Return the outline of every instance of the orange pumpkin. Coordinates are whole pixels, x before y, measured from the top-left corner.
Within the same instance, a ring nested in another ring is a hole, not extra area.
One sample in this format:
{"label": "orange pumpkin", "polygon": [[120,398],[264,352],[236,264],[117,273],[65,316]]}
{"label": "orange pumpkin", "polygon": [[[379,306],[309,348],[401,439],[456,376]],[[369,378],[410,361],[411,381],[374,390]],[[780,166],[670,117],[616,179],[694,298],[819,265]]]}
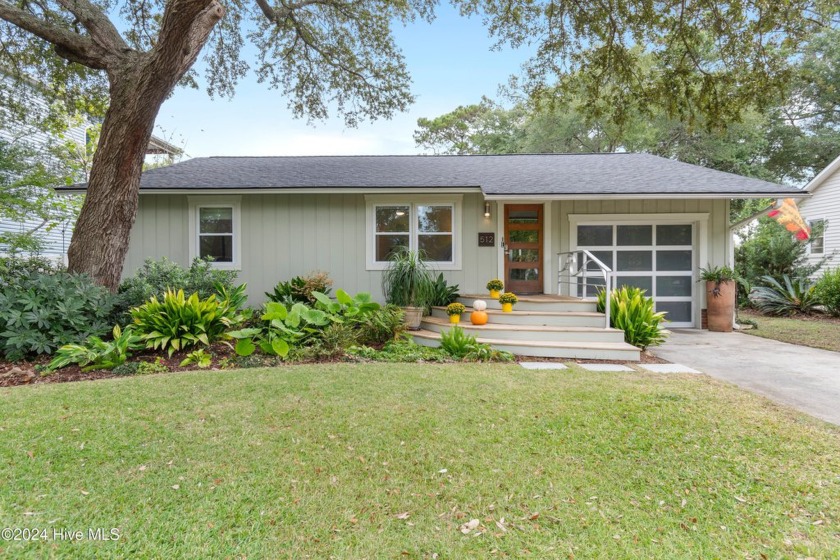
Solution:
{"label": "orange pumpkin", "polygon": [[473,310],[470,314],[470,320],[472,324],[477,325],[485,325],[488,321],[488,312],[484,311]]}

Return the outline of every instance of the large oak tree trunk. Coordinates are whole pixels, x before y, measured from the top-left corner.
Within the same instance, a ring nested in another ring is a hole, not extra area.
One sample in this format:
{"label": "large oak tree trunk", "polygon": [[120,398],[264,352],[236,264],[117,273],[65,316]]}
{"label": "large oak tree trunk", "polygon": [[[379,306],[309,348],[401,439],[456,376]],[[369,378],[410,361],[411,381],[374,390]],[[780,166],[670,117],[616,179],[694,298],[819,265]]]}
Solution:
{"label": "large oak tree trunk", "polygon": [[171,4],[163,18],[160,45],[167,46],[147,53],[127,53],[120,62],[108,68],[110,84],[110,105],[103,123],[98,146],[92,163],[86,198],[74,230],[68,253],[69,271],[89,274],[98,283],[114,291],[118,288],[137,208],[141,173],[146,150],[160,106],[184,74],[192,65],[214,26],[224,14],[224,10],[216,0],[183,0]]}
{"label": "large oak tree trunk", "polygon": [[112,84],[110,105],[103,123],[99,142],[93,161],[85,200],[74,230],[68,253],[70,271],[88,273],[99,283],[114,291],[118,287],[138,204],[139,182],[146,150],[159,108],[168,92],[150,91],[151,87],[144,83],[144,77],[136,70],[129,70]]}

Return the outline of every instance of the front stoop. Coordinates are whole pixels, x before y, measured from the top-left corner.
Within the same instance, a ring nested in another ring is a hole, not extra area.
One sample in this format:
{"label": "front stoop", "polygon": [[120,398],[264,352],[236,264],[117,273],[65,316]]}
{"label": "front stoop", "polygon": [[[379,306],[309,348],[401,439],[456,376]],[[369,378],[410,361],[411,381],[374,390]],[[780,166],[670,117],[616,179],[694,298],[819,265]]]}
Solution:
{"label": "front stoop", "polygon": [[[459,325],[467,334],[475,336],[478,341],[520,356],[623,361],[640,361],[639,349],[624,342],[623,331],[605,327],[605,316],[595,310],[596,301],[554,296],[530,296],[520,297],[513,313],[501,313],[498,302],[487,297],[466,295],[458,299],[468,308]],[[417,344],[439,347],[441,334],[448,331],[452,326],[443,307],[432,308],[432,315],[424,318],[420,330],[410,332]],[[487,301],[489,321],[486,325],[472,325],[469,319],[472,303],[476,298]]]}

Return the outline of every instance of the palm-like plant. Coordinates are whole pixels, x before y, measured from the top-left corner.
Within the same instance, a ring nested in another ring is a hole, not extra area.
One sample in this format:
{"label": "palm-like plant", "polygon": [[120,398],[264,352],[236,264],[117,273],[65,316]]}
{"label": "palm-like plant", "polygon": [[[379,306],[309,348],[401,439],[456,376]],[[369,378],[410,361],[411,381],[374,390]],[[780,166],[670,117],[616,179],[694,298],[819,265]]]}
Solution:
{"label": "palm-like plant", "polygon": [[770,275],[761,277],[767,286],[754,287],[749,295],[750,300],[761,313],[777,316],[790,315],[798,312],[807,314],[812,312],[820,303],[815,290],[815,284],[804,278],[792,279],[787,275],[783,275],[784,285]]}
{"label": "palm-like plant", "polygon": [[430,269],[424,260],[422,253],[403,247],[394,253],[390,260],[389,267],[383,272],[382,285],[387,302],[402,307],[424,307],[429,304],[434,295],[434,289],[435,279]]}

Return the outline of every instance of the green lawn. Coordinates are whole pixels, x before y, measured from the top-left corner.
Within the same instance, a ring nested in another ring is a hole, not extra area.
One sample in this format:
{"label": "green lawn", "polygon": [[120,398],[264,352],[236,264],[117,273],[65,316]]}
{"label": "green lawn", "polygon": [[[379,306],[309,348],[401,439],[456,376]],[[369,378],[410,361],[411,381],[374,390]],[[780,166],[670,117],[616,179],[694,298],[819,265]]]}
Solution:
{"label": "green lawn", "polygon": [[[0,526],[80,530],[118,527],[121,538],[110,542],[0,542],[0,557],[265,558],[721,558],[837,557],[840,545],[840,430],[705,377],[643,374],[595,374],[574,368],[566,372],[528,371],[514,365],[331,364],[226,372],[196,372],[0,390]],[[465,535],[459,528],[473,519],[480,524]]]}
{"label": "green lawn", "polygon": [[759,328],[742,331],[752,335],[790,343],[840,352],[840,321],[827,318],[811,317],[771,317],[748,311],[739,311],[739,317],[755,320]]}

